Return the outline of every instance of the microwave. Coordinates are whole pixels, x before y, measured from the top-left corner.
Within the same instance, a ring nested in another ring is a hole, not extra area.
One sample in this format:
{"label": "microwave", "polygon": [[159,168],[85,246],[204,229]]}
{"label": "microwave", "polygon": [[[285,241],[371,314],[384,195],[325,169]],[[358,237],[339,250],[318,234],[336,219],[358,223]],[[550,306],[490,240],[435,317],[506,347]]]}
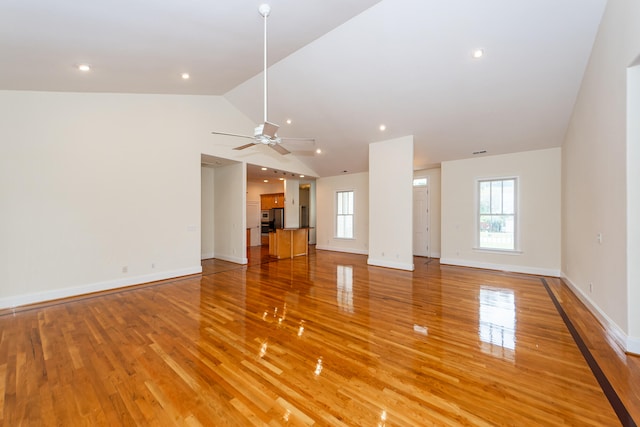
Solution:
{"label": "microwave", "polygon": [[267,222],[271,220],[271,211],[269,210],[262,210],[261,213],[261,222]]}

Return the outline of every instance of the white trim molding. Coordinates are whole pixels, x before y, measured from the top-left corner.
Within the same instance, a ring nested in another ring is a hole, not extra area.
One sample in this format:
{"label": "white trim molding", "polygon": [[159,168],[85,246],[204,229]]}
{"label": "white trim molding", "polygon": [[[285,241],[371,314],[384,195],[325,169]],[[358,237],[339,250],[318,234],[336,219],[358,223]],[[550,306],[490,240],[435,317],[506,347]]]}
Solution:
{"label": "white trim molding", "polygon": [[212,252],[208,252],[210,253],[202,253],[201,256],[201,260],[210,259],[215,257],[215,254]]}
{"label": "white trim molding", "polygon": [[605,313],[576,285],[563,273],[561,278],[567,285],[574,294],[587,308],[597,319],[605,329],[605,330],[613,339],[625,352],[640,355],[640,337],[630,337]]}
{"label": "white trim molding", "polygon": [[440,264],[445,265],[452,265],[477,268],[520,273],[554,277],[560,277],[560,270],[544,268],[503,264],[497,264],[480,262],[454,258],[440,258]]}
{"label": "white trim molding", "polygon": [[327,245],[322,245],[316,244],[316,250],[323,250],[337,252],[350,253],[364,255],[368,255],[368,251],[367,250],[363,250],[351,248],[345,248]]}
{"label": "white trim molding", "polygon": [[640,356],[640,337],[628,337],[627,336],[625,352]]}
{"label": "white trim molding", "polygon": [[367,264],[373,266],[383,267],[397,269],[410,271],[414,271],[415,268],[413,263],[409,264],[409,263],[396,262],[383,259],[374,259],[370,257],[367,260]]}
{"label": "white trim molding", "polygon": [[73,287],[33,293],[4,298],[0,298],[0,308],[12,308],[37,303],[72,297],[109,290],[169,279],[201,273],[203,268],[199,265],[198,266],[143,275],[129,277]]}
{"label": "white trim molding", "polygon": [[246,257],[240,257],[230,256],[219,254],[215,254],[210,258],[214,258],[226,261],[244,265],[244,264],[248,264],[248,258]]}

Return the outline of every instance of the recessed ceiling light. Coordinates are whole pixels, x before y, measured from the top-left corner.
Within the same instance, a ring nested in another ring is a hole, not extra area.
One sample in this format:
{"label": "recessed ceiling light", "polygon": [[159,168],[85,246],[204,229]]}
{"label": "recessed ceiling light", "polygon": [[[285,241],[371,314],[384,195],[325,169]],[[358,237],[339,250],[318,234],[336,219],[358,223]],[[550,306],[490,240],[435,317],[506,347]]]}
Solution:
{"label": "recessed ceiling light", "polygon": [[261,169],[262,171],[266,171],[268,169],[266,167],[262,167]]}
{"label": "recessed ceiling light", "polygon": [[282,181],[285,179],[282,177],[280,178],[278,179]]}
{"label": "recessed ceiling light", "polygon": [[291,119],[287,119],[286,122],[288,124],[292,124],[292,120]]}
{"label": "recessed ceiling light", "polygon": [[270,181],[268,179],[264,179],[263,182],[267,183]]}
{"label": "recessed ceiling light", "polygon": [[472,54],[473,58],[477,59],[482,57],[484,53],[483,49],[475,49]]}
{"label": "recessed ceiling light", "polygon": [[189,73],[182,73],[181,76],[182,79],[187,80],[191,77],[190,76]]}
{"label": "recessed ceiling light", "polygon": [[306,176],[304,175],[299,175],[300,178],[304,178]]}
{"label": "recessed ceiling light", "polygon": [[386,125],[382,124],[379,126],[379,130],[381,131],[385,131],[386,129]]}
{"label": "recessed ceiling light", "polygon": [[90,65],[86,64],[79,64],[77,68],[78,68],[79,71],[87,72],[91,70],[91,69]]}
{"label": "recessed ceiling light", "polygon": [[319,147],[318,150],[317,148],[315,152],[318,154],[321,154],[322,152],[322,151]]}

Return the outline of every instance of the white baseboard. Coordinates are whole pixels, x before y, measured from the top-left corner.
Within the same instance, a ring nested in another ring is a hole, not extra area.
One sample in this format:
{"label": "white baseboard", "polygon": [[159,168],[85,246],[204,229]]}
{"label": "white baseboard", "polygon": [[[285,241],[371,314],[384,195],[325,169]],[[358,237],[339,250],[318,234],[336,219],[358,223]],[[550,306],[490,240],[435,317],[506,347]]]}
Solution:
{"label": "white baseboard", "polygon": [[487,263],[462,259],[450,258],[440,258],[440,264],[445,265],[452,265],[477,268],[492,270],[505,271],[519,273],[538,275],[554,277],[560,277],[560,270],[542,268],[525,266]]}
{"label": "white baseboard", "polygon": [[626,346],[625,352],[632,353],[632,354],[640,356],[640,338],[636,337],[627,337]]}
{"label": "white baseboard", "polygon": [[208,253],[202,253],[201,256],[201,260],[214,258],[215,256],[216,255],[212,252]]}
{"label": "white baseboard", "polygon": [[617,344],[626,352],[640,355],[640,338],[636,337],[630,337],[604,312],[600,308],[590,297],[563,273],[562,278],[576,296],[598,320],[612,337]]}
{"label": "white baseboard", "polygon": [[76,296],[141,284],[184,276],[201,273],[203,268],[199,265],[193,267],[123,278],[79,286],[14,296],[12,297],[0,298],[0,308],[11,308],[31,304],[49,301]]}
{"label": "white baseboard", "polygon": [[368,251],[359,249],[351,248],[334,247],[334,246],[316,244],[316,250],[324,250],[338,252],[351,253],[363,255],[368,255]]}
{"label": "white baseboard", "polygon": [[439,252],[431,252],[430,255],[431,258],[439,258],[441,257],[441,253]]}
{"label": "white baseboard", "polygon": [[231,256],[220,254],[215,254],[210,258],[214,258],[239,264],[248,264],[248,259],[247,257],[243,257]]}
{"label": "white baseboard", "polygon": [[374,259],[370,257],[367,260],[367,264],[372,266],[376,266],[397,269],[411,271],[413,271],[415,268],[413,263],[406,263],[391,261],[383,259]]}

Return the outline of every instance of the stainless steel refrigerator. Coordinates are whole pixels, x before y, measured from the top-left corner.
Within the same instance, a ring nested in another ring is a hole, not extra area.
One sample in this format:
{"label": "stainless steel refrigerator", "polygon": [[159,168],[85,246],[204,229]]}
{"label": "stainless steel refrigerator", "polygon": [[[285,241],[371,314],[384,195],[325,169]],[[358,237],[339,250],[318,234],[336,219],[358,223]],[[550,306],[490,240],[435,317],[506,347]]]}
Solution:
{"label": "stainless steel refrigerator", "polygon": [[272,215],[273,225],[275,229],[282,228],[284,228],[284,209],[282,208],[273,208],[272,210],[271,208]]}

